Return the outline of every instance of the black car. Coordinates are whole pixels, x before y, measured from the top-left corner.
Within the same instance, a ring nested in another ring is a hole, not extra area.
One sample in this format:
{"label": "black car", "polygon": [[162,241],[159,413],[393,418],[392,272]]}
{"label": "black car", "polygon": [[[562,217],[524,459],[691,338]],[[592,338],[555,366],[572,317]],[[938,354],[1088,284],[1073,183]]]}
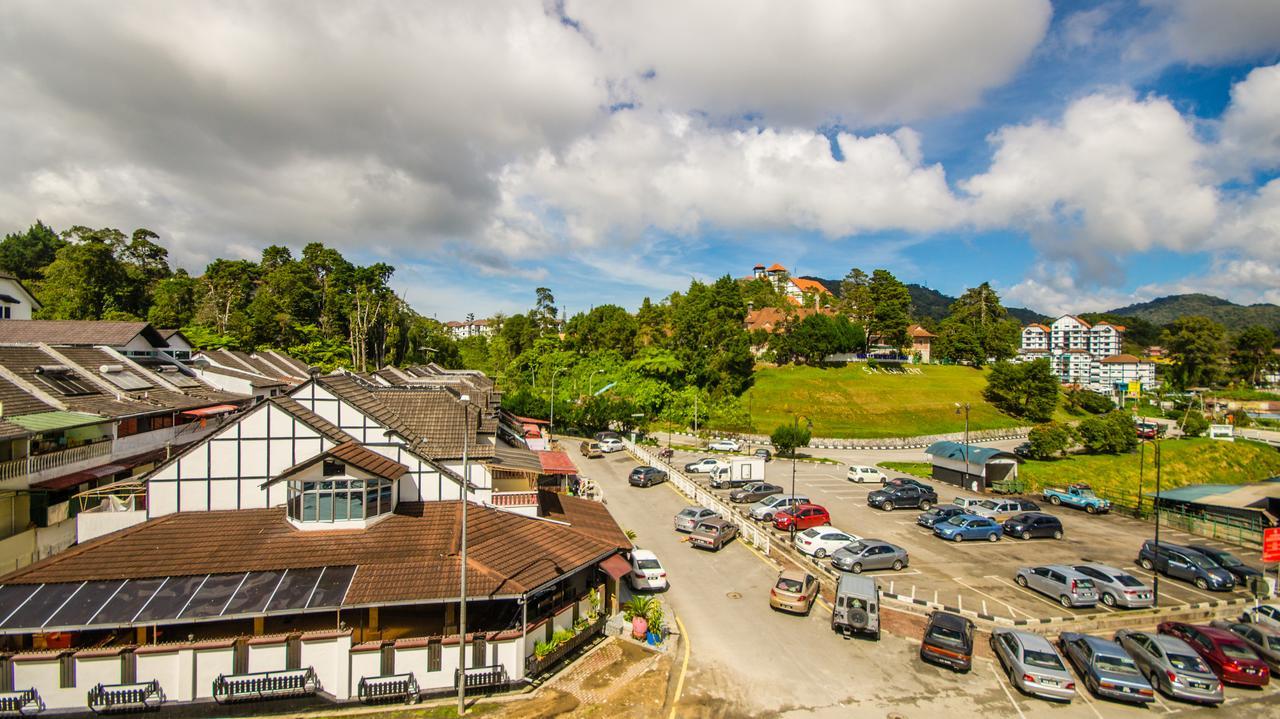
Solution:
{"label": "black car", "polygon": [[1023,442],[1015,447],[1013,451],[1017,456],[1025,458],[1031,458],[1031,444],[1028,440],[1027,442]]}
{"label": "black car", "polygon": [[917,518],[917,524],[926,528],[930,528],[939,523],[944,522],[954,516],[966,513],[966,509],[953,505],[946,505],[932,508],[928,511],[921,513]]}
{"label": "black car", "polygon": [[771,461],[772,457],[771,451],[766,448],[759,448],[754,451],[753,456],[764,459],[766,462]]}
{"label": "black car", "polygon": [[629,485],[637,487],[648,487],[668,480],[668,476],[666,472],[650,466],[641,466],[633,469],[629,476]]}
{"label": "black car", "polygon": [[931,614],[923,636],[920,652],[921,659],[926,662],[944,665],[958,671],[965,672],[970,671],[973,652],[975,627],[973,622],[959,615],[943,611],[936,611]]}
{"label": "black car", "polygon": [[885,489],[892,487],[915,486],[929,493],[934,493],[933,487],[914,478],[910,477],[899,477],[889,479],[884,482]]}
{"label": "black car", "polygon": [[1006,519],[1002,526],[1004,534],[1020,538],[1025,540],[1033,538],[1046,538],[1061,539],[1063,535],[1063,528],[1059,519],[1053,515],[1040,512],[1025,512]]}
{"label": "black car", "polygon": [[938,502],[937,494],[930,488],[922,488],[915,484],[903,484],[901,485],[887,485],[884,489],[871,492],[867,498],[868,505],[888,511],[903,507],[914,507],[927,511]]}
{"label": "black car", "polygon": [[1205,556],[1229,572],[1236,578],[1237,584],[1247,587],[1252,577],[1261,577],[1262,573],[1255,568],[1245,564],[1229,552],[1198,544],[1194,544],[1187,547]]}
{"label": "black car", "polygon": [[616,432],[610,431],[602,431],[594,434],[593,439],[598,442],[607,439],[615,439],[622,440],[621,436]]}

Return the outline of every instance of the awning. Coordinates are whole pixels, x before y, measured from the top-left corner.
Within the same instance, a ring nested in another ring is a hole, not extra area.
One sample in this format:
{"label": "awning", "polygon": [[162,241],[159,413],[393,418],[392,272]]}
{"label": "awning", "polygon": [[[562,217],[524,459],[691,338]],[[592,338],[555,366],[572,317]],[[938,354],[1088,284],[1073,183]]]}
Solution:
{"label": "awning", "polygon": [[608,574],[612,579],[617,580],[626,575],[631,571],[630,563],[620,555],[614,554],[599,564],[600,568]]}
{"label": "awning", "polygon": [[517,420],[524,424],[536,424],[534,425],[543,424],[541,425],[549,424],[548,420],[534,418],[524,417],[517,415],[513,415]]}
{"label": "awning", "polygon": [[117,464],[109,464],[32,484],[32,488],[50,491],[58,491],[74,487],[80,484],[116,474],[128,470],[128,466]]}
{"label": "awning", "polygon": [[539,474],[542,470],[542,463],[536,453],[522,447],[509,447],[502,443],[495,446],[494,458],[486,462],[491,468],[498,469]]}
{"label": "awning", "polygon": [[206,417],[218,415],[235,411],[239,408],[234,405],[224,404],[183,411],[181,414],[194,417]]}
{"label": "awning", "polygon": [[69,411],[51,411],[24,415],[7,417],[6,421],[20,426],[32,432],[38,432],[69,428],[110,422],[110,419],[88,413]]}
{"label": "awning", "polygon": [[542,469],[544,474],[577,474],[577,468],[567,454],[562,451],[540,451],[538,454]]}

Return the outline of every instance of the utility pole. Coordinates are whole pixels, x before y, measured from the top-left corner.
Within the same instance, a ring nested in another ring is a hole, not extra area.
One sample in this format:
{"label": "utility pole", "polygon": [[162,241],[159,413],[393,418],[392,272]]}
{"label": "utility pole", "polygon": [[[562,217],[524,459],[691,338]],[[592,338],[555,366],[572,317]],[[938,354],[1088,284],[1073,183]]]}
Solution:
{"label": "utility pole", "polygon": [[965,473],[964,482],[969,482],[970,468],[968,453],[969,445],[969,427],[970,403],[955,403],[956,411],[956,415],[963,411],[965,418],[963,453],[965,465]]}
{"label": "utility pole", "polygon": [[460,606],[459,617],[460,627],[458,685],[458,705],[457,712],[459,717],[464,716],[466,712],[465,696],[466,640],[466,590],[467,568],[467,491],[469,487],[468,464],[468,443],[470,431],[469,414],[469,395],[460,395],[463,412],[463,450],[461,498],[460,591]]}
{"label": "utility pole", "polygon": [[1158,563],[1160,540],[1160,500],[1162,467],[1161,456],[1161,448],[1159,442],[1154,442],[1154,453],[1157,490],[1154,502],[1153,515],[1155,523],[1155,533],[1154,538],[1156,563],[1153,563],[1153,594],[1154,602],[1153,606],[1158,607],[1160,602],[1159,587],[1160,576],[1158,569]]}

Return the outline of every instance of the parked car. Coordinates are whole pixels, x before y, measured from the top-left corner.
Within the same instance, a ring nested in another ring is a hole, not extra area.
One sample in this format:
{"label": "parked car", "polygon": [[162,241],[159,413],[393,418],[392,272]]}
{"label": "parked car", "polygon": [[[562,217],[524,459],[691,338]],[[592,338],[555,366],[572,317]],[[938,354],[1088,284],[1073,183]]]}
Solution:
{"label": "parked car", "polygon": [[777,513],[786,509],[795,504],[802,504],[809,503],[809,499],[804,496],[775,494],[758,501],[749,508],[748,515],[751,519],[758,521],[772,522]]}
{"label": "parked car", "polygon": [[857,536],[829,526],[819,526],[806,529],[796,534],[794,544],[797,550],[804,554],[810,555],[820,559],[859,539]]}
{"label": "parked car", "polygon": [[884,483],[885,488],[907,486],[915,486],[928,493],[934,493],[934,489],[931,485],[912,477],[904,477],[886,479]]}
{"label": "parked car", "polygon": [[1047,638],[1037,633],[1003,627],[993,629],[990,641],[994,653],[1014,685],[1024,693],[1049,699],[1069,702],[1075,697],[1075,684],[1061,657]]}
{"label": "parked car", "polygon": [[909,565],[909,553],[903,548],[881,540],[871,539],[858,539],[832,553],[832,565],[838,569],[858,574],[865,570],[888,569],[899,571]]}
{"label": "parked car", "polygon": [[975,507],[971,509],[971,513],[976,515],[994,518],[1004,518],[1009,515],[1032,511],[1037,511],[1041,508],[1033,501],[1015,498],[1008,498],[1004,499],[985,499]]}
{"label": "parked car", "polygon": [[1064,607],[1094,607],[1100,599],[1092,579],[1068,566],[1062,565],[1047,565],[1035,567],[1025,567],[1018,569],[1014,579],[1018,585],[1039,592],[1057,600]]}
{"label": "parked car", "polygon": [[1097,496],[1089,485],[1084,483],[1072,483],[1066,489],[1050,488],[1043,490],[1044,500],[1055,506],[1064,505],[1083,509],[1090,514],[1105,513],[1110,511],[1111,505],[1110,501]]}
{"label": "parked car", "polygon": [[1230,631],[1244,641],[1257,656],[1267,663],[1272,673],[1280,671],[1280,633],[1257,625],[1219,620],[1211,621],[1209,626]]}
{"label": "parked car", "polygon": [[717,458],[709,457],[684,464],[684,471],[691,474],[702,473],[710,473],[718,467],[726,469],[730,468],[730,463],[726,460],[722,458]]}
{"label": "parked car", "polygon": [[617,432],[611,431],[602,431],[594,434],[593,439],[598,442],[602,442],[611,439],[621,441],[621,437]]}
{"label": "parked car", "polygon": [[1174,544],[1160,543],[1158,551],[1153,541],[1147,539],[1141,547],[1138,556],[1138,565],[1149,571],[1157,571],[1167,576],[1192,582],[1201,590],[1230,591],[1235,585],[1234,576],[1211,560],[1198,552]]}
{"label": "parked car", "polygon": [[1244,563],[1228,551],[1218,549],[1201,544],[1190,544],[1187,548],[1195,551],[1208,558],[1218,565],[1232,574],[1238,586],[1248,586],[1250,581],[1255,577],[1263,576],[1261,571]]}
{"label": "parked car", "polygon": [[982,498],[977,498],[957,497],[952,500],[951,505],[961,508],[967,513],[973,513],[972,510],[976,509],[986,499]]}
{"label": "parked car", "polygon": [[781,493],[785,490],[780,486],[764,482],[753,482],[730,492],[729,497],[730,501],[736,503],[750,503],[757,502],[769,496]]}
{"label": "parked car", "polygon": [[772,457],[772,454],[770,450],[766,448],[758,448],[753,452],[753,456],[764,459],[767,462],[771,461]]}
{"label": "parked car", "polygon": [[708,443],[707,449],[715,451],[737,452],[741,450],[741,443],[736,440],[730,439],[719,439]]}
{"label": "parked car", "polygon": [[633,549],[631,553],[632,572],[627,576],[631,588],[636,591],[658,591],[667,589],[669,585],[666,572],[657,557],[652,551],[641,549]]}
{"label": "parked car", "polygon": [[883,471],[879,467],[853,465],[848,467],[847,474],[847,479],[852,482],[859,483],[873,482],[883,484],[888,478]]}
{"label": "parked car", "polygon": [[964,509],[958,506],[952,505],[946,505],[935,507],[918,515],[916,521],[918,525],[928,528],[932,528],[936,524],[947,520],[954,516],[966,513]]}
{"label": "parked car", "polygon": [[1135,422],[1135,429],[1136,433],[1139,438],[1152,440],[1156,439],[1159,433],[1159,424],[1151,422]]}
{"label": "parked car", "polygon": [[1204,625],[1195,625],[1179,622],[1161,622],[1156,629],[1159,633],[1174,636],[1186,642],[1209,666],[1222,682],[1236,685],[1262,687],[1269,683],[1270,670],[1266,663],[1255,654],[1242,639],[1229,631]]}
{"label": "parked car", "polygon": [[874,579],[843,574],[838,582],[832,612],[831,626],[833,630],[848,635],[855,632],[872,635],[877,641],[880,637],[879,609],[880,601],[878,585]]}
{"label": "parked car", "polygon": [[1258,606],[1245,609],[1240,618],[1242,622],[1246,623],[1257,624],[1269,628],[1275,631],[1280,631],[1280,606],[1268,604],[1263,604]]}
{"label": "parked car", "polygon": [[1099,594],[1100,601],[1109,607],[1138,608],[1150,607],[1154,605],[1154,593],[1152,588],[1134,576],[1117,568],[1101,564],[1073,565],[1072,569],[1092,579]]}
{"label": "parked car", "polygon": [[1030,441],[1025,441],[1017,445],[1013,450],[1014,454],[1025,459],[1031,457],[1032,445]]}
{"label": "parked car", "polygon": [[650,466],[640,466],[633,469],[629,476],[628,481],[631,486],[638,487],[649,487],[668,480],[668,476],[666,472]]}
{"label": "parked car", "polygon": [[1063,632],[1059,637],[1059,647],[1087,688],[1097,696],[1118,701],[1143,704],[1154,702],[1155,690],[1142,674],[1137,665],[1121,645],[1114,641],[1100,637],[1072,632]]}
{"label": "parked car", "polygon": [[683,509],[674,516],[674,529],[679,532],[692,532],[698,523],[706,519],[718,516],[714,510],[708,508],[697,506],[691,506]]}
{"label": "parked car", "polygon": [[980,540],[984,539],[994,542],[1000,540],[1002,533],[1002,527],[993,519],[970,514],[959,514],[945,521],[935,524],[933,528],[934,535],[946,540],[961,542],[967,540]]}
{"label": "parked car", "polygon": [[599,440],[598,442],[601,452],[606,453],[611,453],[621,451],[626,448],[621,439],[611,437]]}
{"label": "parked car", "polygon": [[803,614],[807,614],[816,600],[819,589],[818,577],[799,570],[789,569],[780,573],[770,593],[770,606],[774,609]]}
{"label": "parked car", "polygon": [[928,621],[923,635],[920,653],[921,660],[931,663],[940,664],[961,672],[967,672],[971,669],[974,644],[974,623],[959,615],[944,611],[935,611],[929,615]]}
{"label": "parked car", "polygon": [[580,443],[580,451],[582,455],[587,458],[601,458],[603,455],[599,442],[591,440],[585,440]]}
{"label": "parked car", "polygon": [[692,532],[689,538],[690,544],[695,547],[717,551],[738,536],[738,526],[718,516],[709,518],[702,520]]}
{"label": "parked car", "polygon": [[786,532],[793,528],[798,531],[814,527],[830,525],[830,515],[823,506],[804,503],[794,505],[775,514],[773,522],[775,528]]}
{"label": "parked car", "polygon": [[867,496],[867,505],[887,511],[891,511],[896,508],[913,507],[926,511],[939,501],[936,493],[931,489],[926,490],[914,485],[904,485],[896,486],[886,485],[885,488],[873,491]]}
{"label": "parked car", "polygon": [[1193,649],[1180,639],[1172,636],[1150,632],[1121,629],[1116,632],[1115,639],[1136,663],[1140,671],[1156,689],[1167,696],[1185,701],[1214,705],[1220,704],[1224,701],[1223,687],[1218,678]]}
{"label": "parked car", "polygon": [[1002,525],[1003,532],[1007,535],[1027,540],[1034,538],[1042,538],[1063,539],[1063,528],[1059,519],[1052,515],[1039,512],[1026,512],[1014,516],[1004,521]]}

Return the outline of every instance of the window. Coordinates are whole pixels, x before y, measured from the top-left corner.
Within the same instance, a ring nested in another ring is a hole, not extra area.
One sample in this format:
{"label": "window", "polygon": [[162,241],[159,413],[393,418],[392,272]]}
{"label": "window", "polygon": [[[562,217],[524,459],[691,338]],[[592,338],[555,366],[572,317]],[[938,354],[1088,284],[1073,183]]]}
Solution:
{"label": "window", "polygon": [[473,640],[472,645],[472,651],[471,664],[473,667],[486,666],[487,643],[483,638]]}
{"label": "window", "polygon": [[287,503],[290,519],[307,522],[329,522],[367,519],[389,513],[393,508],[393,482],[385,479],[341,479],[289,481]]}
{"label": "window", "polygon": [[5,306],[0,306],[0,319],[11,319],[11,308],[7,305],[3,305]]}
{"label": "window", "polygon": [[329,477],[332,476],[341,476],[346,474],[346,468],[344,463],[333,460],[326,459],[323,463],[323,476]]}

